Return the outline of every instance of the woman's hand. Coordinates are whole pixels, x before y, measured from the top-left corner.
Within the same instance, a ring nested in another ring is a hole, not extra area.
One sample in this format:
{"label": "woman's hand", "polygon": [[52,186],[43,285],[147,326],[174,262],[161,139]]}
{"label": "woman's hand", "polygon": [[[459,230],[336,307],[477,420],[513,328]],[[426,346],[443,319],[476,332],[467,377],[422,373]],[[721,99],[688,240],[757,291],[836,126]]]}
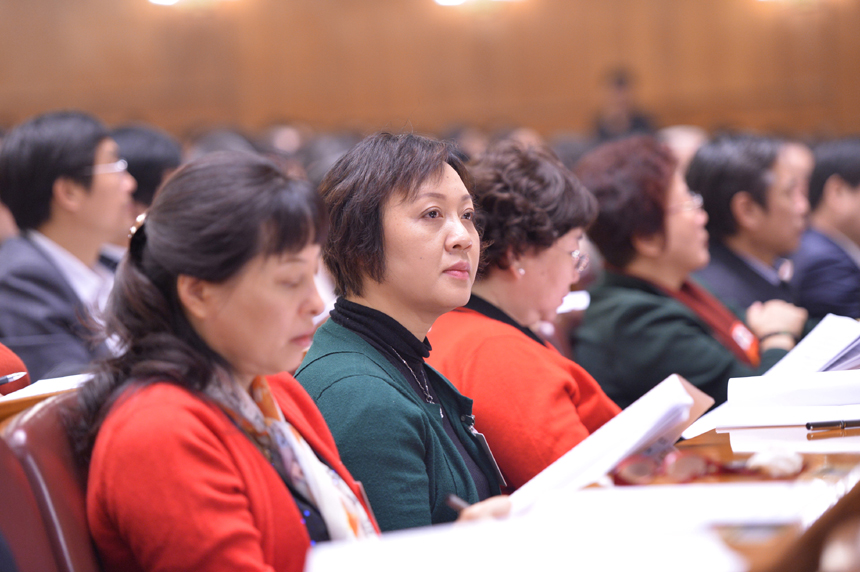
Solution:
{"label": "woman's hand", "polygon": [[506,518],[509,514],[511,510],[511,501],[507,495],[500,495],[485,500],[470,506],[460,512],[457,522],[462,522],[493,519],[499,519]]}
{"label": "woman's hand", "polygon": [[791,349],[799,339],[808,316],[807,311],[782,300],[772,300],[765,302],[755,302],[748,309],[746,314],[748,327],[761,341],[761,350],[776,348]]}

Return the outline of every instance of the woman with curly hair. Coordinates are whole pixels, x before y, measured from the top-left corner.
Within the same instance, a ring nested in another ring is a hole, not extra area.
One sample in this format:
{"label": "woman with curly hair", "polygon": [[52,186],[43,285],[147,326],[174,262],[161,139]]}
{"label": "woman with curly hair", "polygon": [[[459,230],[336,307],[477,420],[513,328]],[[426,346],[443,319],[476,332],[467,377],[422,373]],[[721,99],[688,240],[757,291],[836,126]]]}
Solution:
{"label": "woman with curly hair", "polygon": [[475,181],[478,226],[483,228],[484,250],[481,267],[468,304],[437,319],[429,336],[433,347],[429,362],[451,380],[461,392],[473,398],[478,430],[484,432],[508,484],[515,490],[620,412],[588,373],[537,336],[530,328],[540,320],[553,321],[556,309],[586,266],[588,258],[579,250],[584,227],[596,216],[596,202],[591,195],[549,150],[507,142],[491,149],[470,169]]}

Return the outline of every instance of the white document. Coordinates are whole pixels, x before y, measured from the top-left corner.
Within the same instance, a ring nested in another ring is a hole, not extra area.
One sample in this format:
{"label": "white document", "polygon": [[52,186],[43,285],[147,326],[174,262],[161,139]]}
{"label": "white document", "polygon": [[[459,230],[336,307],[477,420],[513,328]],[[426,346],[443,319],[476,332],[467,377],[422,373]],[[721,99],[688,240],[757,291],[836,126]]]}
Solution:
{"label": "white document", "polygon": [[438,572],[454,565],[457,569],[502,571],[641,570],[659,563],[659,569],[667,572],[695,570],[705,572],[738,572],[749,569],[747,563],[725,545],[717,534],[711,530],[675,528],[670,534],[638,521],[636,528],[617,524],[624,521],[623,512],[613,512],[614,522],[590,527],[590,514],[568,512],[551,518],[521,518],[456,525],[439,525],[384,534],[377,540],[319,543],[309,551],[304,572],[342,572],[346,570],[372,570],[376,572]]}
{"label": "white document", "polygon": [[730,428],[757,427],[803,426],[809,422],[815,422],[860,419],[860,370],[821,372],[802,374],[787,374],[783,376],[765,376],[730,379],[728,385],[728,402],[709,414],[709,421],[719,432]]}
{"label": "white document", "polygon": [[[860,430],[849,430],[845,432],[835,431],[824,431],[808,432],[805,427],[778,427],[733,429],[728,432],[733,453],[753,453],[770,450],[790,451],[803,454],[860,453]],[[833,437],[832,434],[842,434],[846,436]]]}
{"label": "white document", "polygon": [[672,375],[651,390],[589,436],[511,495],[512,514],[524,514],[531,510],[541,499],[563,490],[577,490],[599,480],[613,469],[624,458],[652,447],[671,446],[688,426],[714,403],[714,400],[677,375]]}
{"label": "white document", "polygon": [[860,356],[860,323],[852,318],[829,314],[785,356],[767,372],[765,376],[791,376],[804,373],[842,369],[847,369],[852,365],[852,361]]}
{"label": "white document", "polygon": [[820,405],[804,406],[749,404],[743,404],[735,405],[730,403],[728,408],[722,411],[715,428],[719,433],[732,428],[802,426],[808,423],[860,419],[860,404],[846,405]]}
{"label": "white document", "polygon": [[789,373],[779,376],[767,375],[759,377],[734,378],[729,380],[727,392],[728,402],[733,404],[765,403],[769,405],[841,405],[860,404],[860,371],[856,370],[804,373]]}
{"label": "white document", "polygon": [[42,379],[25,387],[4,396],[0,396],[0,401],[9,401],[26,397],[48,394],[75,389],[91,378],[91,374],[78,374],[76,375],[54,378]]}

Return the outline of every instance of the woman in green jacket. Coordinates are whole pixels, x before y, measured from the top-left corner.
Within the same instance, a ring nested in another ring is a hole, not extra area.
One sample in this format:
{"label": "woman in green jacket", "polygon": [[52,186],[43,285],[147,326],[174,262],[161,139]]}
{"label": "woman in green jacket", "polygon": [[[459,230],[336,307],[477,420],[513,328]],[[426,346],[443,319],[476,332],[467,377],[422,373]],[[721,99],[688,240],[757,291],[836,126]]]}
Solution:
{"label": "woman in green jacket", "polygon": [[[356,479],[362,481],[382,530],[393,530],[455,520],[457,513],[444,502],[451,493],[473,504],[499,493],[502,482],[483,438],[475,431],[470,399],[461,395],[445,378],[424,363],[430,348],[425,336],[438,316],[467,303],[478,266],[480,245],[467,172],[452,150],[443,143],[414,135],[380,134],[366,138],[336,163],[319,188],[331,216],[331,231],[323,251],[324,261],[333,278],[338,299],[328,321],[320,327],[296,377],[315,400],[332,431],[343,460]],[[507,511],[506,501],[500,501],[500,512]]]}
{"label": "woman in green jacket", "polygon": [[591,292],[591,303],[576,334],[576,358],[620,407],[628,406],[670,374],[678,373],[720,402],[725,401],[728,378],[761,375],[793,347],[806,319],[806,311],[779,300],[753,304],[746,312],[745,323],[690,278],[690,274],[709,262],[707,220],[700,196],[690,193],[669,149],[649,136],[638,136],[603,145],[582,158],[574,170],[581,181],[598,198],[599,214],[587,233],[607,262],[603,279]]}

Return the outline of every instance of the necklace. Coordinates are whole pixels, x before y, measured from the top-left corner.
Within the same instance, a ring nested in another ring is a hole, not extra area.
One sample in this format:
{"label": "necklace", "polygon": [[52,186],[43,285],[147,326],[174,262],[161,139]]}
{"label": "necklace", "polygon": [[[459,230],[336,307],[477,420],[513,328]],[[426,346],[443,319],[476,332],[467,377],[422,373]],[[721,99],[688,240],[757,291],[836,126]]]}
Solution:
{"label": "necklace", "polygon": [[[429,389],[429,381],[422,375],[420,380],[414,371],[400,354],[392,347],[391,349],[406,367],[409,371],[424,394],[425,401],[429,404],[436,404],[436,403]],[[444,418],[444,414],[440,405],[440,416]],[[422,369],[422,374],[424,373]]]}

